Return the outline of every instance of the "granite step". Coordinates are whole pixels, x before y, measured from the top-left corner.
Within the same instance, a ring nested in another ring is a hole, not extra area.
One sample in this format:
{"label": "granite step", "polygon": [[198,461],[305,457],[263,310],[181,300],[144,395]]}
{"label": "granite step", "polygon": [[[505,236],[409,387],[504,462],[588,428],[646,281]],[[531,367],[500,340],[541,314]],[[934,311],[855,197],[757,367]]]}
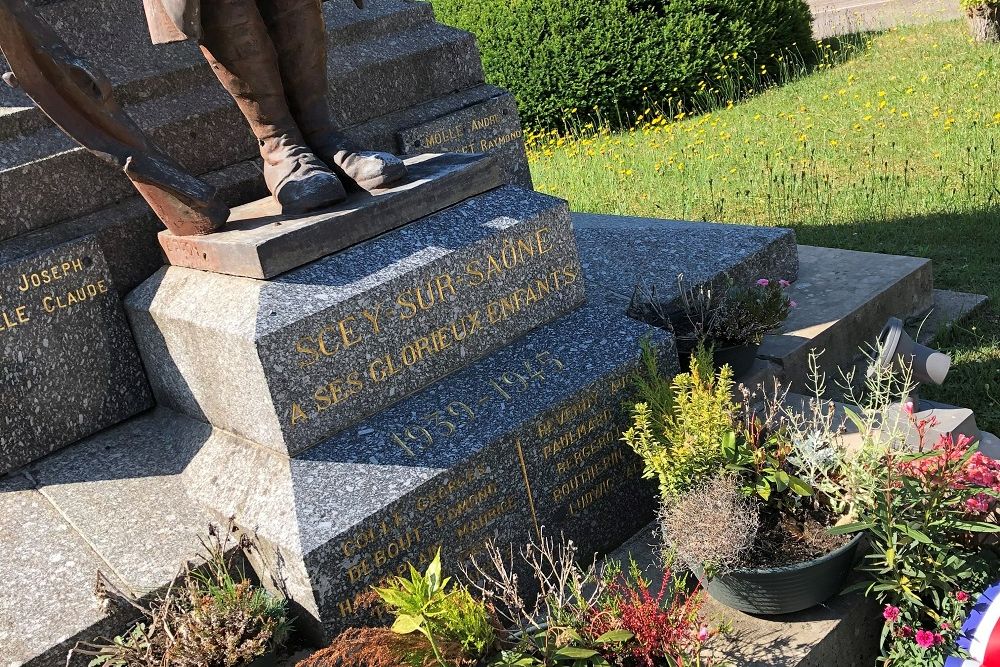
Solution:
{"label": "granite step", "polygon": [[[472,36],[433,22],[420,24],[408,30],[332,49],[330,92],[339,126],[352,126],[482,84],[482,71]],[[4,194],[4,205],[0,211],[0,240],[92,211],[132,195],[132,186],[118,169],[85,151],[51,125],[28,134],[18,134],[0,141],[0,155],[5,156],[0,171],[0,189]],[[158,145],[194,173],[203,174],[256,156],[256,145],[234,103],[217,82],[206,79],[200,83],[159,97],[148,98],[126,106],[129,112]],[[348,105],[337,100],[352,100]]]}
{"label": "granite step", "polygon": [[[0,664],[33,667],[63,667],[68,650],[78,642],[120,634],[136,616],[129,606],[105,603],[93,593],[99,570],[122,592],[142,599],[172,583],[182,564],[200,553],[199,537],[205,534],[210,517],[185,494],[180,475],[198,444],[210,436],[210,427],[159,408],[82,441],[0,481],[0,571],[4,572],[5,591],[0,597]],[[71,663],[76,667],[88,664],[84,657]]]}
{"label": "granite step", "polygon": [[[925,314],[934,307],[932,263],[928,259],[799,245],[800,270],[798,279],[789,290],[789,295],[797,304],[785,322],[781,333],[766,336],[758,357],[774,364],[773,372],[800,391],[808,376],[808,357],[811,350],[822,350],[821,365],[836,376],[835,368],[851,369],[862,355],[861,346],[873,342],[889,317],[898,317],[905,320]],[[757,371],[767,367],[762,363]]]}
{"label": "granite step", "polygon": [[[127,181],[122,180],[120,196],[125,197],[119,202],[87,214],[24,233],[0,243],[0,263],[84,236],[95,235],[109,263],[115,287],[122,297],[155,272],[164,262],[156,236],[163,226]],[[492,115],[497,108],[506,113],[502,124],[482,131],[479,137],[506,136],[512,125],[519,125],[515,103],[509,95],[492,86],[482,85],[438,98],[402,111],[387,115],[348,129],[346,133],[360,143],[381,150],[400,151],[400,134],[421,134],[443,123],[457,123],[470,114],[475,118]],[[203,175],[206,180],[218,188],[221,199],[231,206],[266,197],[267,193],[257,161],[251,158]],[[514,182],[530,185],[523,143],[512,140],[491,152]],[[73,155],[87,161],[92,157],[81,151]],[[96,169],[106,168],[104,162],[96,161],[92,166]],[[447,145],[434,148],[451,149],[456,147]],[[119,180],[116,170],[112,177]]]}

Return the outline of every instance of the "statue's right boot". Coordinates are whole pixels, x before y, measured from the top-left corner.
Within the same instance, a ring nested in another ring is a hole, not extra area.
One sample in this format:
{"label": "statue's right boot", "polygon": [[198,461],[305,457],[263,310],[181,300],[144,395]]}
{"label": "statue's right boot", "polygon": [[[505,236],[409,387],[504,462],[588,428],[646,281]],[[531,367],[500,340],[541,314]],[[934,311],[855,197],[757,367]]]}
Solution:
{"label": "statue's right boot", "polygon": [[264,164],[264,176],[268,188],[285,213],[299,213],[332,205],[347,198],[344,185],[333,171],[309,149],[288,107],[278,65],[277,54],[255,0],[213,0],[201,3],[203,35],[200,46],[219,80],[236,101],[257,139]]}
{"label": "statue's right boot", "polygon": [[327,98],[327,40],[320,0],[258,0],[258,4],[276,49],[289,108],[309,147],[343,179],[351,181],[366,190],[381,189],[406,178],[406,167],[400,158],[388,152],[362,150],[336,129],[333,122]]}

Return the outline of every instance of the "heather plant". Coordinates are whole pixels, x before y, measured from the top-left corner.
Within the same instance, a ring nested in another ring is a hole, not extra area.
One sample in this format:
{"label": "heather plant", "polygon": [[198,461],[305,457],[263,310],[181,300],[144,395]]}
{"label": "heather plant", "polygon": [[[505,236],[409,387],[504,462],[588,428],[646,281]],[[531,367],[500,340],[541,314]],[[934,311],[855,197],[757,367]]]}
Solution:
{"label": "heather plant", "polygon": [[717,372],[713,368],[710,351],[700,346],[690,360],[689,372],[679,374],[669,383],[672,400],[668,413],[654,415],[648,403],[636,403],[632,412],[633,425],[623,434],[623,439],[644,461],[644,477],[658,480],[661,494],[664,498],[674,497],[715,473],[723,463],[723,441],[734,428],[733,418],[737,411],[733,395],[732,370],[727,365]]}
{"label": "heather plant", "polygon": [[672,502],[661,506],[659,520],[664,542],[676,556],[689,567],[703,568],[708,576],[716,576],[748,564],[748,558],[757,536],[760,520],[758,503],[744,493],[736,476],[731,473],[724,473],[687,491]]}
{"label": "heather plant", "polygon": [[716,349],[744,345],[760,345],[765,334],[778,328],[797,304],[789,298],[785,290],[791,285],[787,280],[762,278],[750,286],[732,285],[722,288],[707,284],[692,286],[685,282],[683,274],[677,277],[680,307],[674,307],[672,301],[661,300],[655,286],[648,289],[636,285],[628,310],[631,316],[653,325],[673,331],[681,348],[691,349],[699,345]]}

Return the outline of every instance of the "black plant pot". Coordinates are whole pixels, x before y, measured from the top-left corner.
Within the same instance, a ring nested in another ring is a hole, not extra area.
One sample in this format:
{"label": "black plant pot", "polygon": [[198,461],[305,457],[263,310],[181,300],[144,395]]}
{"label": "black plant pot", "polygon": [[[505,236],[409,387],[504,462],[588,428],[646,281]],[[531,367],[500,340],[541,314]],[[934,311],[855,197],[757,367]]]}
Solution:
{"label": "black plant pot", "polygon": [[248,664],[247,667],[275,667],[278,663],[276,652],[272,651],[258,657]]}
{"label": "black plant pot", "polygon": [[761,345],[759,343],[736,346],[726,347],[713,350],[714,361],[716,368],[720,368],[724,365],[728,364],[732,368],[734,378],[739,378],[749,373],[757,357],[757,353]]}
{"label": "black plant pot", "polygon": [[[727,606],[750,614],[763,615],[775,615],[788,614],[804,610],[826,601],[841,591],[851,570],[860,544],[865,534],[860,533],[849,542],[820,558],[794,565],[770,569],[748,570],[735,570],[706,581],[705,588],[714,599]],[[692,568],[697,577],[704,579],[704,573],[698,568]]]}
{"label": "black plant pot", "polygon": [[[761,344],[748,344],[735,346],[721,347],[713,349],[714,366],[718,369],[727,363],[732,369],[734,378],[739,378],[750,372]],[[694,344],[685,342],[678,344],[678,354],[680,366],[684,371],[690,367],[690,362],[693,352]]]}

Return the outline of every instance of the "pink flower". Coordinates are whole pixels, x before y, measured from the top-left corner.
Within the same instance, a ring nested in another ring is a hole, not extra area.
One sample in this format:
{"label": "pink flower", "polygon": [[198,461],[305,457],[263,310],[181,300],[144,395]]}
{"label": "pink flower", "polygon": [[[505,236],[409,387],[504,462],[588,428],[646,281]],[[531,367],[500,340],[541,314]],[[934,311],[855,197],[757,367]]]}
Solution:
{"label": "pink flower", "polygon": [[779,284],[781,287],[786,289],[791,286],[790,282],[784,279],[779,279]]}
{"label": "pink flower", "polygon": [[914,405],[913,401],[907,401],[903,407],[903,409],[907,414],[912,416],[914,412]]}
{"label": "pink flower", "polygon": [[793,300],[790,300],[789,303],[789,307],[794,309],[795,308],[799,307],[798,306],[797,302]]}
{"label": "pink flower", "polygon": [[969,600],[969,593],[960,590],[955,593],[955,597],[957,601],[961,602],[965,602]]}
{"label": "pink flower", "polygon": [[935,643],[935,634],[926,630],[917,630],[915,637],[915,641],[917,645],[924,649],[932,647]]}
{"label": "pink flower", "polygon": [[885,620],[891,623],[895,622],[899,619],[901,611],[898,607],[893,606],[887,604],[883,611],[883,616]]}
{"label": "pink flower", "polygon": [[940,629],[943,631],[948,631],[952,628],[951,627],[950,623],[946,622],[942,622],[940,625]]}
{"label": "pink flower", "polygon": [[700,642],[705,642],[710,638],[711,634],[709,629],[707,625],[702,625],[698,632],[697,637]]}
{"label": "pink flower", "polygon": [[757,279],[756,284],[761,287],[765,287],[769,286],[770,282],[767,278],[762,278],[758,280]]}
{"label": "pink flower", "polygon": [[966,500],[966,510],[974,514],[984,514],[990,510],[990,497],[985,494],[977,494],[977,495]]}

